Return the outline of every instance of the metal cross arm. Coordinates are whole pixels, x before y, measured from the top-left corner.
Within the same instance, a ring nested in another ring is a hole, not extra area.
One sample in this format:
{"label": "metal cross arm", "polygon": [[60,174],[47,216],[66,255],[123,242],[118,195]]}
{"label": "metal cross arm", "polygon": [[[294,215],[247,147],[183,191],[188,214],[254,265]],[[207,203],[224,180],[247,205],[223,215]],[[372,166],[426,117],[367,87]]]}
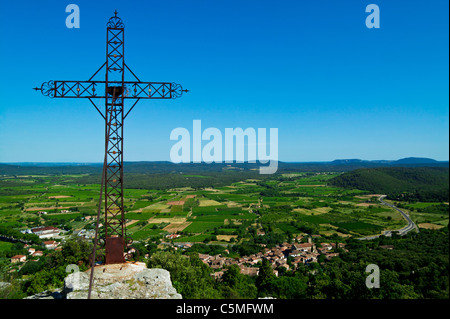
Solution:
{"label": "metal cross arm", "polygon": [[[53,98],[102,98],[111,97],[106,86],[108,82],[108,87],[122,87],[122,82],[90,81],[55,81],[44,82],[40,88],[33,88],[37,91],[41,91],[43,95]],[[123,81],[123,88],[124,92],[121,94],[124,99],[173,99],[181,97],[184,92],[188,92],[188,90],[183,90],[182,86],[179,84],[171,82],[141,82]]]}

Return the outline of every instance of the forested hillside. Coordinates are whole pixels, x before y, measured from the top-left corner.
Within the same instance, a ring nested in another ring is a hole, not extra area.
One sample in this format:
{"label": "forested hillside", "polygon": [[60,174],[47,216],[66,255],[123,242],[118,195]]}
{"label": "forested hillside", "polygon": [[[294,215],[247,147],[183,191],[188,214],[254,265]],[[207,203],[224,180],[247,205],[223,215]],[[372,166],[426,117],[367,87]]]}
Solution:
{"label": "forested hillside", "polygon": [[[431,159],[415,158],[406,158],[395,161],[383,160],[370,161],[357,159],[337,160],[329,162],[278,162],[278,168],[277,173],[304,172],[346,172],[361,168],[388,167],[397,167],[400,165],[404,167],[421,167],[426,166],[431,167],[449,167],[448,161],[443,161],[439,162]],[[181,163],[177,164],[167,161],[152,161],[131,162],[125,161],[124,168],[125,173],[154,174],[177,173],[196,173],[232,171],[240,172],[245,171],[258,172],[261,166],[267,166],[259,163]],[[12,163],[10,164],[0,163],[0,175],[38,175],[42,174],[49,175],[82,174],[101,174],[103,163]]]}
{"label": "forested hillside", "polygon": [[385,167],[383,168],[364,168],[345,173],[329,181],[329,183],[335,186],[365,190],[375,193],[386,194],[391,198],[418,201],[449,201],[449,167]]}

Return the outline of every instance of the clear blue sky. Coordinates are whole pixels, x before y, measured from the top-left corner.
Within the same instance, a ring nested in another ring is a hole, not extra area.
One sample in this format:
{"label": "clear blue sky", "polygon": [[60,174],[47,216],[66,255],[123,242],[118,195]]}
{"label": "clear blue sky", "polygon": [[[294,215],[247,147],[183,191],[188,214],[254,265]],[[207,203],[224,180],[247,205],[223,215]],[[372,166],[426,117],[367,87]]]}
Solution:
{"label": "clear blue sky", "polygon": [[[0,162],[102,162],[105,124],[88,100],[50,99],[30,89],[48,80],[87,80],[105,61],[106,23],[116,8],[124,22],[126,42],[125,61],[143,81],[174,81],[191,91],[180,99],[167,101],[155,100],[140,101],[125,122],[125,161],[168,160],[173,142],[168,138],[175,127],[184,127],[192,131],[192,120],[201,119],[203,129],[214,126],[224,132],[226,128],[278,128],[279,161],[326,161],[339,158],[392,159],[413,156],[447,160],[449,152],[448,31],[448,1],[381,0],[257,1],[216,0],[122,1],[47,0],[43,1],[3,1],[0,10]],[[367,29],[365,6],[373,2],[380,7],[381,29]],[[81,12],[79,29],[66,29],[66,6],[71,3],[77,4]]]}

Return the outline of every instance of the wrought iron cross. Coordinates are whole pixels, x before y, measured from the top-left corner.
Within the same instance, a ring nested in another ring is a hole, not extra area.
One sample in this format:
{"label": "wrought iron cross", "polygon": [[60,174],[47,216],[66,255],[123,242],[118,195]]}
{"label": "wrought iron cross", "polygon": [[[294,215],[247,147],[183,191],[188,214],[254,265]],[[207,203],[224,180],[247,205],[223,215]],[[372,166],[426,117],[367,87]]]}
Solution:
{"label": "wrought iron cross", "polygon": [[[130,240],[126,238],[125,226],[123,192],[123,130],[124,120],[140,99],[174,99],[182,96],[183,92],[188,92],[188,90],[183,90],[181,85],[170,82],[142,82],[130,69],[124,61],[124,23],[116,14],[108,20],[107,27],[107,39],[106,62],[86,81],[62,81],[57,80],[45,82],[39,87],[33,88],[50,98],[85,98],[90,101],[105,120],[105,156],[104,160],[101,195],[99,201],[99,218],[102,202],[104,203],[105,231],[104,243],[105,247],[105,264],[120,263],[125,262],[124,249]],[[105,99],[105,113],[101,112],[92,99]],[[106,72],[105,81],[92,80],[104,67]],[[136,100],[125,114],[124,100]],[[134,81],[125,81],[125,70],[129,71],[135,79]],[[97,244],[98,228],[98,219],[94,248],[94,256]]]}

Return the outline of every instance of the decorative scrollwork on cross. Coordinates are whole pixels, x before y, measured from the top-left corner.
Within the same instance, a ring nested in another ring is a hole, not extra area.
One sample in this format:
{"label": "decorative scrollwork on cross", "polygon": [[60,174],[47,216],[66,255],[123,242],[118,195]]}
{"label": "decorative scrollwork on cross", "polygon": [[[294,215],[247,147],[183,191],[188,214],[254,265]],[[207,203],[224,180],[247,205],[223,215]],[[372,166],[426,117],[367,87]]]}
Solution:
{"label": "decorative scrollwork on cross", "polygon": [[55,94],[55,88],[54,81],[47,81],[49,82],[44,82],[41,86],[40,90],[43,95],[46,96],[53,98]]}
{"label": "decorative scrollwork on cross", "polygon": [[127,246],[131,246],[133,243],[133,239],[131,237],[127,236],[125,238],[126,244]]}
{"label": "decorative scrollwork on cross", "polygon": [[171,88],[172,98],[174,99],[178,98],[182,96],[183,92],[188,92],[188,90],[183,90],[183,89],[181,85],[176,83],[171,83]]}

